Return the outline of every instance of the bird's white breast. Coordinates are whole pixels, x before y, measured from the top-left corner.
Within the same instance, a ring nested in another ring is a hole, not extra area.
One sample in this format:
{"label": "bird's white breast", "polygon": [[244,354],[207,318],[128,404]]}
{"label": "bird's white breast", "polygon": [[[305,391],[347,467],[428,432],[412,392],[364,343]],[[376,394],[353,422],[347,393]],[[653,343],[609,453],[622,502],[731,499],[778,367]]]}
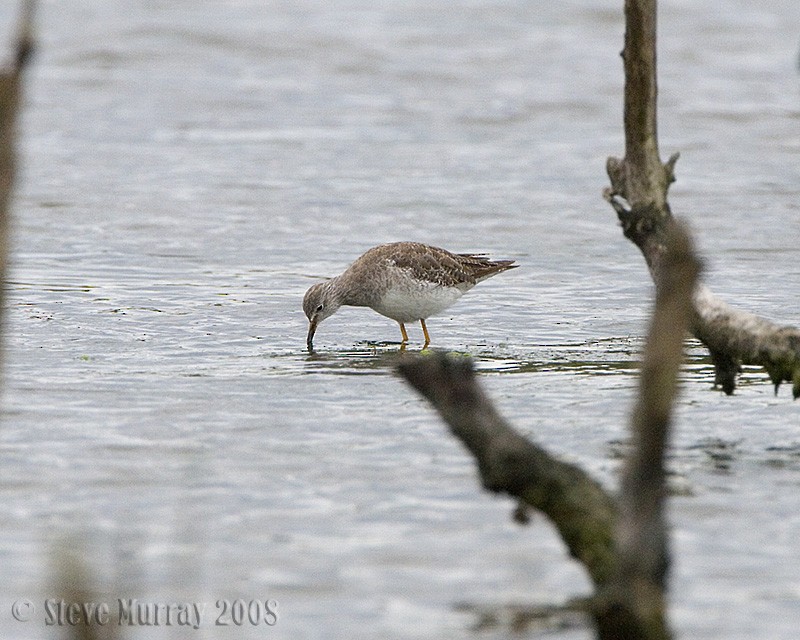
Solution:
{"label": "bird's white breast", "polygon": [[428,318],[446,309],[456,302],[470,287],[447,287],[433,283],[428,283],[416,280],[405,280],[389,288],[372,307],[377,312],[398,322],[406,323]]}

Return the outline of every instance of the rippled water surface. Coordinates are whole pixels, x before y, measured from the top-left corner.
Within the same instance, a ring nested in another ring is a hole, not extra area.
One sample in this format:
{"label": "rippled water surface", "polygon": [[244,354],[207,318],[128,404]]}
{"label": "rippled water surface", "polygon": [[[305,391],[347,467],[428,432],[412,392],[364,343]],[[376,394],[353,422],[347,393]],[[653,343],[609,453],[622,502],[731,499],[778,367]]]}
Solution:
{"label": "rippled water surface", "polygon": [[[97,601],[209,602],[202,628],[126,627],[126,637],[348,638],[591,638],[591,632],[575,617],[546,617],[515,627],[515,607],[553,607],[590,592],[589,582],[542,517],[523,528],[511,522],[511,501],[481,492],[472,461],[426,404],[395,376],[397,325],[365,309],[345,309],[318,329],[314,356],[304,351],[303,291],[319,278],[336,274],[369,246],[402,238],[516,259],[521,267],[484,283],[429,326],[435,346],[471,356],[504,415],[529,436],[615,487],[652,292],[646,268],[602,199],[605,158],[622,153],[622,1],[338,2],[45,0],[38,11],[40,47],[27,83],[5,332],[6,358],[0,452],[0,629],[4,638],[62,637],[45,623],[44,599],[60,596],[58,574],[67,548],[80,552]],[[673,211],[690,220],[706,260],[706,279],[725,299],[785,323],[800,323],[800,92],[797,72],[800,13],[796,0],[690,2],[662,0],[659,27],[661,151],[682,154],[671,196]],[[690,342],[671,451],[672,621],[679,638],[796,640],[800,621],[800,407],[785,387],[776,397],[763,372],[748,369],[734,398],[712,391],[713,370],[702,348]],[[277,600],[277,625],[213,628],[218,599]],[[27,624],[12,619],[11,603],[25,597],[39,608]],[[11,31],[16,2],[0,7],[4,37]],[[419,327],[410,327],[413,351],[421,342]]]}

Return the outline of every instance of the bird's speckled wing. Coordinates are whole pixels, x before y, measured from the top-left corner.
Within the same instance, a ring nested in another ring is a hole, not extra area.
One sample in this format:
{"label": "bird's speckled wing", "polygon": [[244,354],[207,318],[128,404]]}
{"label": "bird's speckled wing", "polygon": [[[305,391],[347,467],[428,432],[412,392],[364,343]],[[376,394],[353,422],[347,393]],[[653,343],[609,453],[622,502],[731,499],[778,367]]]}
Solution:
{"label": "bird's speckled wing", "polygon": [[410,270],[416,278],[439,285],[454,287],[465,284],[468,289],[478,282],[495,274],[512,267],[513,261],[492,261],[484,256],[476,254],[455,254],[440,248],[420,243],[403,242],[378,246],[372,251],[379,251],[382,259],[390,262],[398,268]]}

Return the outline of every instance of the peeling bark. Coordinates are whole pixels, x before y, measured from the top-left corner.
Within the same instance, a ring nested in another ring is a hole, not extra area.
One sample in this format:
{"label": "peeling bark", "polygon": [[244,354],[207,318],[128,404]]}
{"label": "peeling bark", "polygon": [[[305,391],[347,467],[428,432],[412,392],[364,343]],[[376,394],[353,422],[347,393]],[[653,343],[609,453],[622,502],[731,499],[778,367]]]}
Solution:
{"label": "peeling bark", "polygon": [[[657,95],[656,70],[656,0],[625,0],[626,25],[625,46],[623,53],[625,75],[624,120],[626,144],[624,159],[607,158],[607,171],[611,184],[603,195],[616,211],[626,237],[639,247],[656,284],[672,216],[667,199],[668,186],[674,181],[674,168],[679,154],[675,154],[665,163],[661,162],[658,149],[656,119]],[[690,331],[708,347],[715,367],[715,385],[720,385],[725,393],[732,394],[736,385],[736,378],[743,364],[764,366],[777,390],[782,382],[793,382],[793,398],[800,398],[800,329],[776,324],[752,314],[734,309],[718,298],[706,287],[699,287],[694,298],[694,311]]]}

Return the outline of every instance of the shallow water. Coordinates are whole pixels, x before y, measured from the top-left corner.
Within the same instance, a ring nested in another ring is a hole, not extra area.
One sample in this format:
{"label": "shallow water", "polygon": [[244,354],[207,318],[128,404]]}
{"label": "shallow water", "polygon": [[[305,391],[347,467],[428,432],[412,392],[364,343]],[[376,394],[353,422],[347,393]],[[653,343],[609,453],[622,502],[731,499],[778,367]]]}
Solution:
{"label": "shallow water", "polygon": [[[210,602],[202,629],[125,627],[129,637],[422,638],[591,638],[584,626],[550,621],[513,632],[502,612],[507,605],[558,605],[590,591],[587,579],[542,517],[523,528],[511,522],[512,503],[479,490],[473,463],[431,411],[394,373],[397,325],[364,309],[344,309],[318,329],[315,355],[306,354],[302,294],[318,278],[335,274],[374,243],[407,239],[516,259],[522,267],[485,282],[429,326],[436,347],[471,355],[503,413],[524,433],[615,486],[652,290],[641,256],[622,236],[602,193],[605,157],[621,153],[622,2],[262,2],[48,1],[39,9],[41,48],[29,78],[7,310],[4,415],[0,439],[0,626],[3,638],[57,637],[44,623],[43,600],[58,596],[56,558],[66,546],[83,552],[98,601]],[[706,6],[677,1],[660,3],[660,130],[662,153],[682,152],[670,203],[695,229],[711,286],[731,302],[789,324],[800,318],[800,98],[797,69],[800,7],[794,0],[726,0]],[[711,390],[714,372],[703,350],[690,342],[670,457],[673,537],[672,620],[679,638],[795,640],[800,618],[800,419],[786,387],[776,396],[762,371],[747,370],[733,399]],[[216,599],[277,600],[278,624],[215,629]],[[29,597],[39,610],[27,624],[10,617],[11,603]],[[0,7],[4,34],[10,30],[13,6]],[[499,610],[495,625],[480,613]],[[422,341],[413,326],[411,351]]]}

